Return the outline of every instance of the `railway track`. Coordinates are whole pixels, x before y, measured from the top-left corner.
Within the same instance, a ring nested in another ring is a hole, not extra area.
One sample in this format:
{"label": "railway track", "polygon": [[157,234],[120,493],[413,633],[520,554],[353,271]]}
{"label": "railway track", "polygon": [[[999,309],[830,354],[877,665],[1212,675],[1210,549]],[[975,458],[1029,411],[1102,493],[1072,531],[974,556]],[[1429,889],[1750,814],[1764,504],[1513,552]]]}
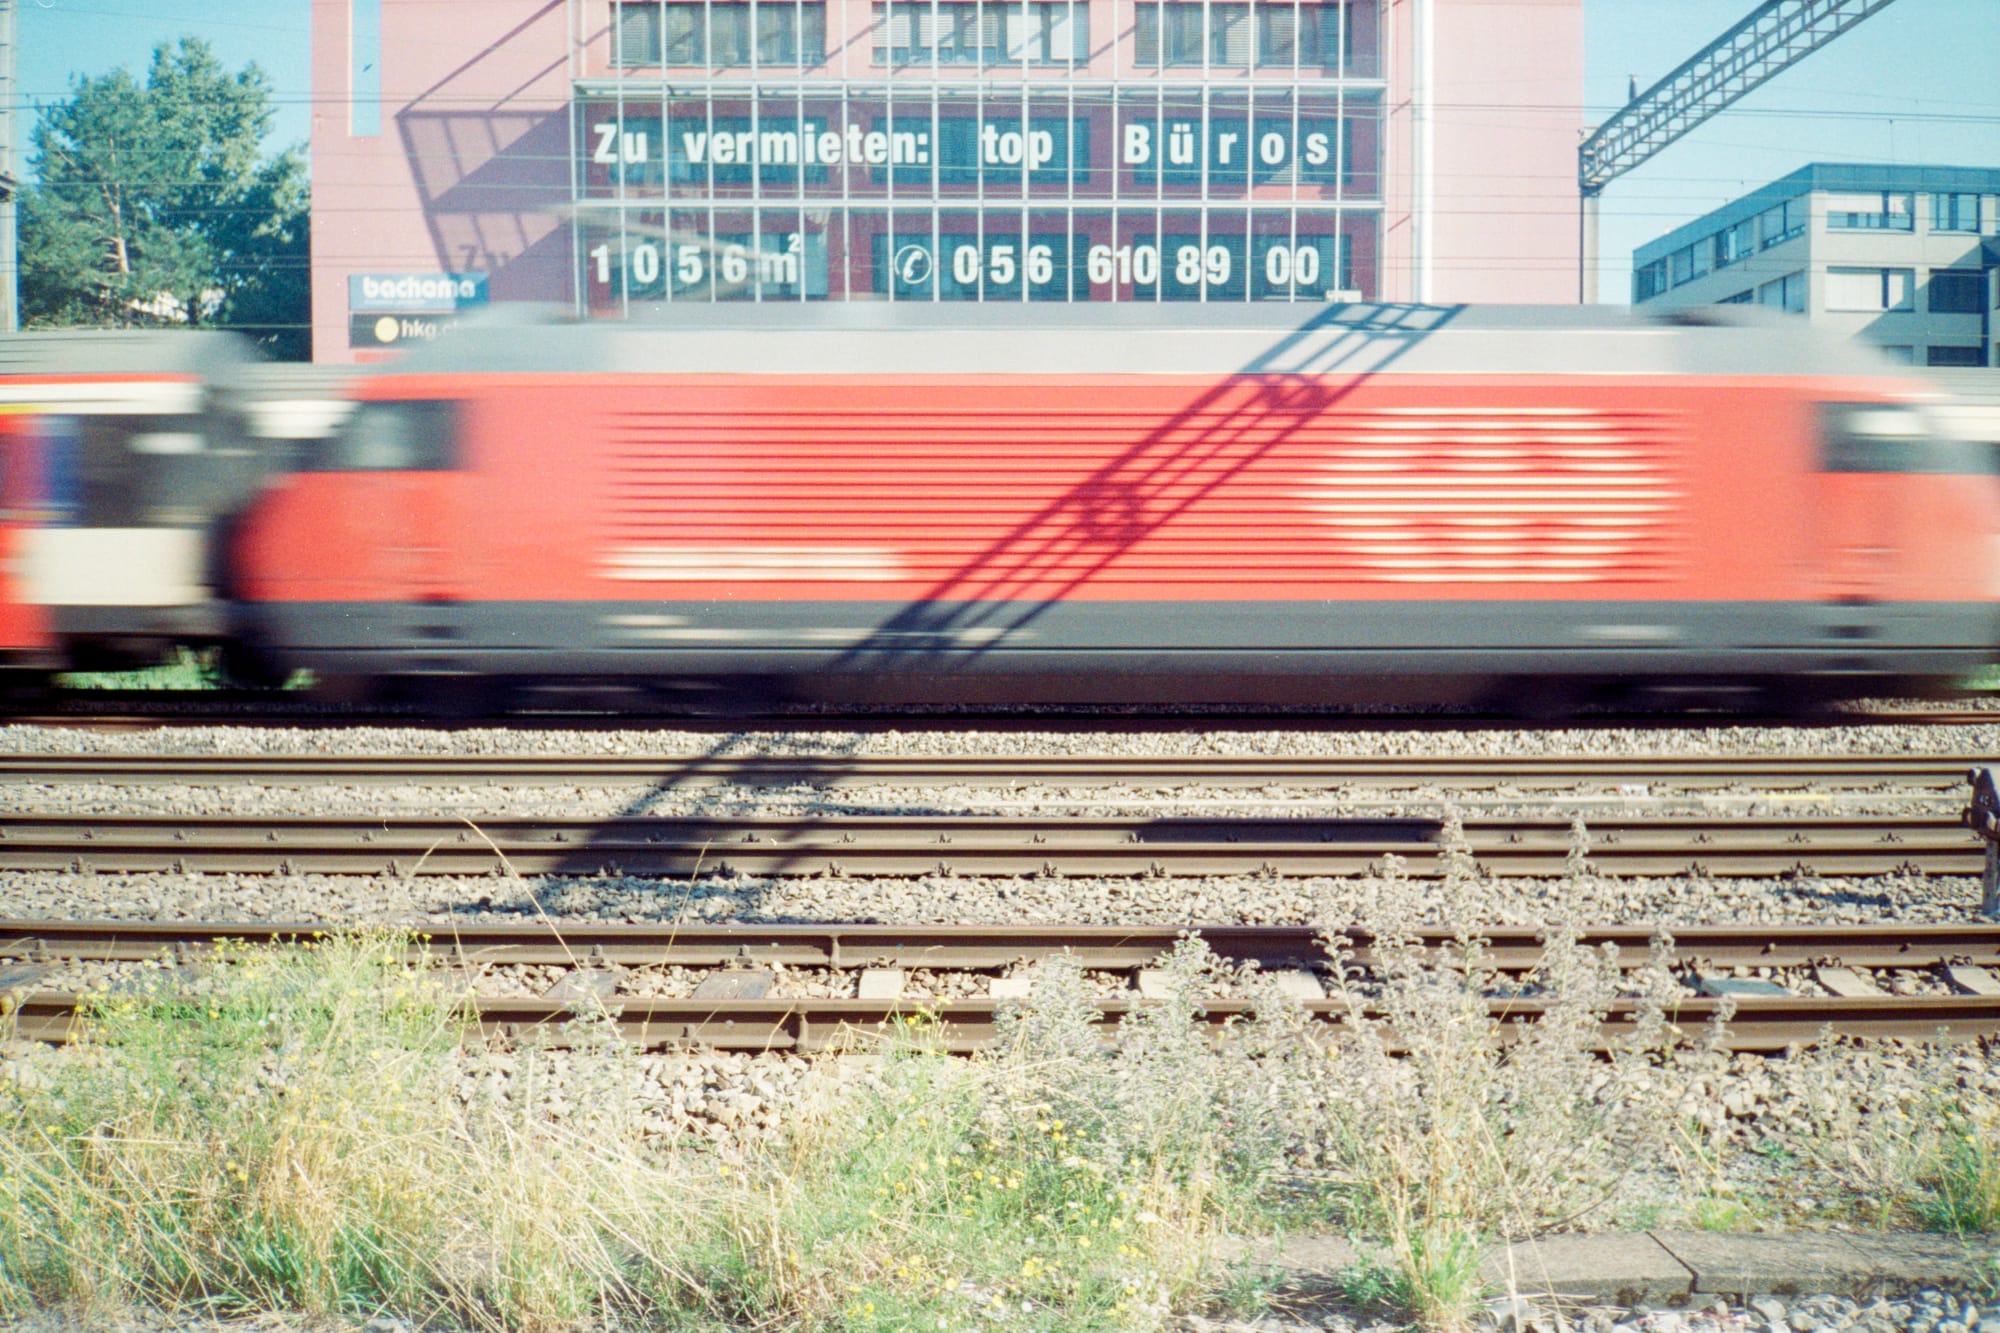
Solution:
{"label": "railway track", "polygon": [[833,788],[898,784],[983,788],[1037,785],[1199,786],[1246,789],[1269,787],[1482,790],[1532,790],[1660,784],[1678,789],[1864,790],[1886,786],[1946,790],[1963,787],[1968,767],[1993,760],[1991,754],[1968,752],[1929,755],[1663,757],[1600,755],[1551,756],[1159,757],[1093,756],[821,756],[451,755],[0,755],[0,781],[26,784],[91,783],[105,784],[308,785],[340,783],[636,784],[676,790],[724,786]]}
{"label": "railway track", "polygon": [[[564,925],[425,928],[412,942],[465,979],[493,966],[564,963],[570,972],[543,997],[470,995],[467,1012],[486,1034],[503,1037],[542,1027],[559,1039],[580,994],[597,994],[623,1036],[646,1047],[704,1046],[723,1049],[814,1051],[848,1048],[866,1034],[920,1012],[949,1050],[971,1051],[993,1039],[999,1015],[1021,992],[945,1000],[904,998],[900,978],[914,968],[1001,971],[1067,949],[1089,969],[1133,972],[1138,989],[1098,1000],[1099,1019],[1109,1023],[1147,1002],[1147,965],[1175,945],[1176,931],[1114,927],[705,926],[670,929]],[[1725,1038],[1733,1050],[1774,1051],[1832,1033],[1852,1037],[1972,1040],[2000,1033],[2000,925],[1920,927],[1734,927],[1681,931],[1674,953],[1690,988],[1672,1014],[1684,1029],[1731,1011]],[[0,921],[0,957],[18,960],[0,972],[0,992],[17,1036],[51,1043],[72,1037],[83,1001],[76,995],[35,988],[60,961],[145,959],[178,948],[183,960],[223,939],[269,942],[312,938],[319,926],[235,923],[196,925]],[[1305,1012],[1332,1026],[1346,1020],[1345,1006],[1319,984],[1326,960],[1313,932],[1304,928],[1220,927],[1200,931],[1219,956],[1276,970]],[[691,996],[620,995],[619,977],[624,968],[705,967],[713,973]],[[855,972],[863,995],[791,996],[769,994],[784,965]],[[1531,929],[1486,931],[1496,967],[1525,973],[1540,959],[1539,939]],[[1720,968],[1807,969],[1821,993],[1799,995],[1767,981],[1745,983],[1711,975]],[[1867,974],[1931,969],[1956,993],[1888,994]],[[1621,945],[1621,960],[1642,955],[1648,936],[1642,927],[1612,926],[1585,932],[1586,943]],[[1541,1000],[1519,991],[1488,997],[1496,1017],[1532,1023],[1544,1011]],[[1636,1001],[1619,1001],[1608,1014],[1599,1042],[1606,1049],[1627,1037],[1639,1013]],[[1217,1029],[1252,1015],[1253,1000],[1222,997],[1207,1001],[1203,1021]],[[1372,942],[1361,937],[1354,962],[1369,966]]]}
{"label": "railway track", "polygon": [[[1089,969],[1127,971],[1150,965],[1190,932],[1199,934],[1218,958],[1270,970],[1305,967],[1326,961],[1319,927],[1266,925],[1179,926],[695,923],[666,926],[578,922],[495,922],[482,920],[403,927],[411,960],[425,954],[454,967],[541,966],[725,968],[785,966],[841,970],[888,967],[999,971],[1067,952]],[[2000,968],[2000,923],[1787,926],[1783,925],[1685,926],[1672,930],[1673,962],[1683,968],[1799,968],[1829,963],[1867,969],[1910,969],[1957,965]],[[200,954],[224,940],[260,945],[308,941],[337,928],[324,923],[0,920],[0,956],[25,962],[74,961],[126,962]],[[1541,927],[1491,925],[1480,930],[1486,960],[1499,971],[1524,972],[1540,964],[1543,952]],[[1613,946],[1626,969],[1645,965],[1656,927],[1610,924],[1581,930],[1580,943],[1592,949]],[[1372,961],[1373,940],[1365,930],[1346,928],[1358,964]],[[1447,947],[1456,937],[1437,929],[1418,936],[1425,948]]]}
{"label": "railway track", "polygon": [[[935,874],[1068,876],[1219,875],[1341,876],[1367,873],[1391,853],[1403,858],[1413,876],[1439,876],[1445,860],[1443,825],[1428,818],[1299,818],[860,815],[829,813],[803,816],[554,818],[133,816],[8,814],[0,817],[0,871],[418,875],[534,874],[691,877],[705,874],[918,876]],[[1599,873],[1617,876],[1775,876],[1798,872],[1843,875],[1902,873],[1970,875],[1983,869],[1983,843],[1953,819],[1937,815],[1800,816],[1762,814],[1736,817],[1605,817],[1590,825],[1589,861]],[[1483,871],[1512,877],[1565,874],[1573,853],[1571,824],[1561,817],[1468,819],[1466,840]]]}

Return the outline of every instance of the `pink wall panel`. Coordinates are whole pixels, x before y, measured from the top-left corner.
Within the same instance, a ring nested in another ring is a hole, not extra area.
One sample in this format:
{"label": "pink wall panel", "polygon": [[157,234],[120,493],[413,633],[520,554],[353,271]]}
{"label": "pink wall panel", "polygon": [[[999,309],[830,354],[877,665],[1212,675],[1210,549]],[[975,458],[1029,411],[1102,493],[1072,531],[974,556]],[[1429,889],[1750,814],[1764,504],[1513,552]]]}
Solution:
{"label": "pink wall panel", "polygon": [[1582,113],[1583,53],[1582,6],[1579,0],[1436,0],[1433,294],[1440,301],[1574,303],[1577,295],[1577,217],[1576,154]]}
{"label": "pink wall panel", "polygon": [[356,360],[348,345],[348,276],[362,273],[487,272],[492,300],[571,301],[572,264],[568,234],[568,0],[381,0],[381,133],[357,137],[351,115],[349,0],[313,0],[313,71],[315,110],[312,131],[314,356],[321,361]]}

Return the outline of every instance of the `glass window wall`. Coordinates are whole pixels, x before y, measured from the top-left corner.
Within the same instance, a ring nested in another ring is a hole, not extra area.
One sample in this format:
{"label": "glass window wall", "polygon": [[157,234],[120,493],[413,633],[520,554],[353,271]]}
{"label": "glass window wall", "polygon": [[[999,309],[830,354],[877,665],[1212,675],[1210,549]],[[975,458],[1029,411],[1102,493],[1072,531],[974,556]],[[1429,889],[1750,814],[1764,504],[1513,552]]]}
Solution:
{"label": "glass window wall", "polygon": [[[612,5],[599,69],[654,71],[579,80],[573,114],[577,268],[588,309],[607,314],[678,301],[1221,301],[1373,299],[1378,288],[1385,110],[1378,49],[1381,0],[1135,0],[1114,39],[1113,11],[1068,0],[869,0],[866,8],[780,0],[626,0]],[[782,75],[827,61],[830,47],[844,79]],[[1153,63],[1134,67],[1139,46]]]}

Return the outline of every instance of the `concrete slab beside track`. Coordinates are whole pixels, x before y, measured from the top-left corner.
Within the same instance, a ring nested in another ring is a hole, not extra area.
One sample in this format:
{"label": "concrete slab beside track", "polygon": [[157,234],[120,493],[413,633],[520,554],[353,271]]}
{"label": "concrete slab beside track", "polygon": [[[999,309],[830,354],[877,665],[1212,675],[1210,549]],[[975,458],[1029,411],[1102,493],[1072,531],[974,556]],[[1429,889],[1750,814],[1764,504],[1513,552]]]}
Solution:
{"label": "concrete slab beside track", "polygon": [[[2000,1250],[2000,1234],[1960,1236],[1916,1233],[1862,1234],[1837,1232],[1715,1233],[1664,1231],[1560,1235],[1493,1248],[1483,1257],[1482,1275],[1491,1290],[1514,1294],[1541,1307],[1684,1305],[1715,1297],[1740,1302],[1761,1295],[1829,1294],[1860,1300],[1933,1288],[1977,1288],[1991,1277],[1991,1260]],[[1342,1300],[1342,1275],[1364,1258],[1345,1236],[1303,1236],[1282,1241],[1225,1241],[1218,1257],[1275,1280],[1278,1295],[1295,1302]]]}

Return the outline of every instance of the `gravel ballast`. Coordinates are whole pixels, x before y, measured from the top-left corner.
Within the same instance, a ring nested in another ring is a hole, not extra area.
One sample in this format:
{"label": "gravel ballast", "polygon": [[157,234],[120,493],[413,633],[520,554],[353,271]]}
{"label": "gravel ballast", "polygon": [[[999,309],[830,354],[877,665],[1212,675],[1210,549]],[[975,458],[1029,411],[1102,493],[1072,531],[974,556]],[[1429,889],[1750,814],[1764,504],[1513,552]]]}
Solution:
{"label": "gravel ballast", "polygon": [[[686,878],[102,874],[0,873],[0,915],[19,918],[310,921],[386,926],[477,920],[1052,923],[1338,923],[1354,919],[1368,890],[1357,879],[1045,877],[812,878],[709,874]],[[1053,731],[517,731],[504,729],[187,727],[124,734],[23,726],[0,727],[0,754],[610,754],[647,756],[1038,755],[1422,756],[2000,754],[2000,717],[1993,725],[1639,729],[1183,732]],[[1436,815],[1447,806],[1474,814],[1749,814],[1762,809],[1839,813],[1955,813],[1961,795],[1897,788],[1833,794],[1582,790],[1574,793],[1202,788],[1197,782],[1111,790],[1055,786],[1009,788],[675,789],[665,773],[661,785],[224,786],[69,783],[10,787],[13,808],[45,813],[428,814],[602,818],[618,815],[974,812],[1097,815]],[[1494,924],[1627,921],[1645,924],[1939,922],[1970,920],[1980,899],[1977,880],[1955,876],[1610,879],[1497,879],[1480,886],[1480,903]],[[817,1076],[812,1062],[789,1055],[646,1053],[635,1064],[645,1131],[731,1156],[783,1129],[787,1108]],[[1935,1290],[1875,1301],[1803,1296],[1666,1312],[1603,1308],[1570,1313],[1571,1325],[1599,1333],[1808,1333],[1818,1328],[1927,1333],[2000,1333],[2000,1310]],[[1661,1111],[1738,1146],[1782,1134],[1813,1100],[1823,1069],[1788,1060],[1739,1055],[1697,1076],[1664,1075],[1648,1092]],[[1902,1046],[1856,1045],[1841,1053],[1872,1086],[1895,1089],[1933,1075],[1936,1066]],[[522,1052],[467,1052],[460,1095],[512,1097]],[[2000,1043],[1957,1048],[1948,1075],[1974,1096],[2000,1100]],[[1185,1323],[1186,1329],[1351,1330],[1372,1325],[1365,1317],[1326,1315]],[[1735,1182],[1745,1193],[1774,1188],[1775,1170]],[[132,1328],[194,1327],[137,1317]],[[866,1077],[863,1063],[832,1074]]]}

